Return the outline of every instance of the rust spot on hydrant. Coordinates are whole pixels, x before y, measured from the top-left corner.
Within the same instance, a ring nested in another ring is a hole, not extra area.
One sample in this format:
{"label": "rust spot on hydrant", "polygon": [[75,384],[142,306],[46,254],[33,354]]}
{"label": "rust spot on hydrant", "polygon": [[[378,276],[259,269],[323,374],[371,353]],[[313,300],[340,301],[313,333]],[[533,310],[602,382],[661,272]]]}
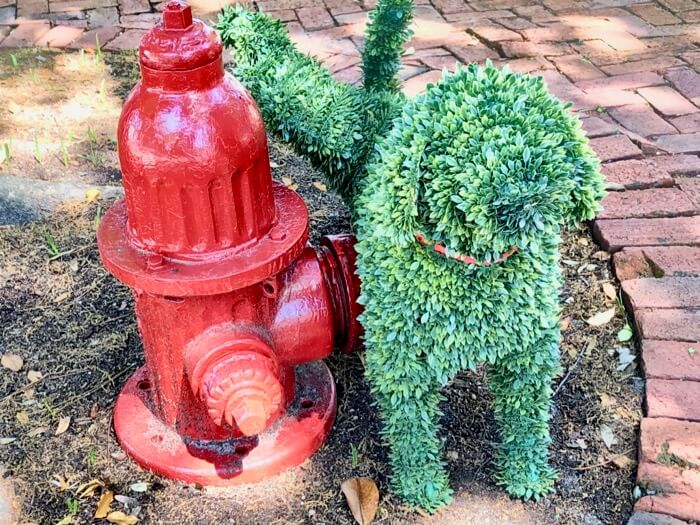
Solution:
{"label": "rust spot on hydrant", "polygon": [[229,484],[257,481],[305,461],[323,442],[335,417],[335,391],[331,375],[321,360],[335,348],[351,352],[359,338],[357,295],[360,287],[354,273],[354,240],[351,236],[326,237],[317,251],[307,245],[308,216],[305,204],[296,193],[271,179],[265,129],[257,106],[245,88],[223,69],[221,41],[213,30],[192,17],[189,5],[173,0],[164,7],[163,20],[144,36],[139,51],[142,78],[127,99],[119,122],[118,141],[125,196],[106,213],[98,232],[99,252],[108,270],[133,289],[137,319],[147,361],[126,384],[115,405],[114,427],[122,447],[142,466],[166,476],[203,484]]}

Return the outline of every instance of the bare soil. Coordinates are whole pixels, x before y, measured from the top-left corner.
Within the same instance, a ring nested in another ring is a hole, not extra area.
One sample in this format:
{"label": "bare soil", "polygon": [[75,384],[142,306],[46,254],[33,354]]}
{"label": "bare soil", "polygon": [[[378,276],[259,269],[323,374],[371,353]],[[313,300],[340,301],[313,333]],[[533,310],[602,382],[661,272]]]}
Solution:
{"label": "bare soil", "polygon": [[[632,506],[642,385],[635,363],[620,371],[615,348],[635,345],[617,342],[617,334],[626,322],[623,308],[604,294],[602,284],[613,281],[607,256],[593,243],[586,226],[564,236],[561,260],[566,283],[562,295],[562,376],[557,378],[552,421],[552,462],[560,472],[556,494],[537,503],[522,504],[505,496],[491,481],[492,445],[497,439],[489,405],[489,394],[481,373],[464,373],[447,387],[442,432],[456,498],[454,504],[432,518],[410,511],[388,492],[386,452],[379,436],[380,425],[364,378],[361,354],[328,359],[338,385],[338,418],[326,445],[304,465],[261,485],[231,489],[207,489],[166,480],[145,472],[124,455],[115,439],[110,416],[114,401],[125,380],[144,360],[134,320],[130,292],[102,269],[95,243],[95,229],[107,201],[67,203],[45,221],[0,229],[0,354],[19,354],[25,362],[18,373],[0,367],[0,461],[15,481],[26,523],[55,523],[69,515],[74,523],[104,522],[93,517],[101,491],[108,489],[121,496],[111,507],[138,516],[142,524],[354,524],[339,488],[348,477],[367,476],[377,480],[382,495],[376,523],[617,525],[625,523]],[[0,51],[0,84],[17,112],[0,108],[0,146],[7,135],[27,140],[36,129],[48,134],[47,145],[61,135],[56,125],[42,122],[91,85],[90,100],[100,96],[98,78],[105,78],[104,99],[111,105],[72,122],[76,138],[88,128],[101,131],[92,151],[108,161],[95,167],[83,156],[90,143],[76,141],[69,165],[50,155],[41,163],[20,151],[1,167],[6,174],[54,180],[73,177],[96,184],[119,180],[113,140],[120,101],[138,76],[133,54],[108,54],[88,69],[69,69],[68,63],[95,58],[64,52],[14,68],[6,51]],[[348,215],[339,198],[318,188],[322,177],[284,146],[273,141],[270,148],[275,177],[296,185],[309,206],[313,243],[323,234],[350,231]],[[611,307],[619,308],[615,319],[601,327],[590,327],[584,320]],[[105,485],[87,497],[78,497],[78,486],[96,478]],[[608,448],[601,439],[600,425],[609,425],[616,442]],[[70,417],[69,429],[56,436],[60,419]],[[35,115],[43,124],[31,124],[16,115]],[[133,491],[133,483],[148,482],[145,492]],[[42,373],[42,378],[30,383],[29,371]],[[41,81],[33,82],[31,70]]]}

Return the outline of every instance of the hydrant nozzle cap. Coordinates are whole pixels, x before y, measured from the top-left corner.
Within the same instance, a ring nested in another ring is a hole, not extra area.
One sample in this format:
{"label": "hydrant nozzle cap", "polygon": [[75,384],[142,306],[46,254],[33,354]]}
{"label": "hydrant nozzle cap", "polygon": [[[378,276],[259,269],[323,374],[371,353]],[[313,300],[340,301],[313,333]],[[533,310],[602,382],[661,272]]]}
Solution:
{"label": "hydrant nozzle cap", "polygon": [[193,18],[191,8],[184,0],[170,0],[165,6],[162,13],[162,18],[143,38],[139,47],[139,57],[141,65],[153,70],[166,71],[183,71],[195,69],[210,63],[215,60],[220,60],[223,48],[219,37],[215,30],[198,20]]}

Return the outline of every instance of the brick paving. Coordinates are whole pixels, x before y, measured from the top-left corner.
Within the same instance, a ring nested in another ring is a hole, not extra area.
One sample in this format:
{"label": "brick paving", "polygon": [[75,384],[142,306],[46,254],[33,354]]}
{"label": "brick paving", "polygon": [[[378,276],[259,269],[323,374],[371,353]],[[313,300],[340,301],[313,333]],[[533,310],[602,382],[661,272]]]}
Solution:
{"label": "brick paving", "polygon": [[[593,225],[594,235],[604,249],[614,252],[613,265],[641,341],[641,358],[647,378],[647,415],[641,422],[639,484],[649,489],[637,502],[632,524],[700,522],[700,263],[700,1],[691,0],[416,0],[414,35],[407,48],[401,75],[406,93],[414,95],[457,64],[490,59],[513,70],[542,76],[552,93],[571,103],[602,162],[611,192],[604,201],[605,208]],[[164,2],[144,0],[0,0],[0,47],[32,46],[95,48],[96,42],[108,49],[135,48]],[[374,6],[374,0],[260,0],[255,6],[286,23],[299,48],[320,58],[339,79],[353,83],[361,81],[360,50],[367,11]],[[192,0],[197,15],[212,21],[221,6],[234,0]]]}

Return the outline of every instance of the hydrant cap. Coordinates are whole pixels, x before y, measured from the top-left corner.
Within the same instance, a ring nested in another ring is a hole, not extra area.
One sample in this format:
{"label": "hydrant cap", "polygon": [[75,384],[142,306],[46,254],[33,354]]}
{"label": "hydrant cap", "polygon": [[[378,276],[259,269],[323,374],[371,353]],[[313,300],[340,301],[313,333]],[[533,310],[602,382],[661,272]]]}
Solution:
{"label": "hydrant cap", "polygon": [[139,55],[142,66],[161,71],[181,71],[194,69],[205,65],[219,58],[222,52],[222,44],[215,30],[199,20],[192,18],[191,7],[181,0],[170,0],[163,9],[162,18],[143,38],[139,47]]}

